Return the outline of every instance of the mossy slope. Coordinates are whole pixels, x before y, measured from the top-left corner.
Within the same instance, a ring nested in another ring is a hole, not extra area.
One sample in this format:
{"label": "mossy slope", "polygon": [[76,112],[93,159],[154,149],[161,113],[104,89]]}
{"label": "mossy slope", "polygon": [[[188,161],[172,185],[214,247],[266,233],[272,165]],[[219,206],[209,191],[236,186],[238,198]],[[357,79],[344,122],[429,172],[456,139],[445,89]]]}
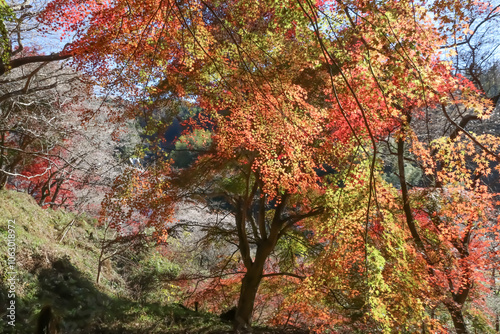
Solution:
{"label": "mossy slope", "polygon": [[[229,329],[228,324],[222,324],[215,315],[190,311],[176,304],[166,304],[160,293],[155,300],[140,301],[132,298],[125,277],[121,276],[125,270],[117,262],[110,262],[105,266],[102,281],[99,286],[95,284],[99,247],[98,238],[101,232],[93,219],[60,210],[41,209],[29,195],[12,191],[0,190],[0,271],[0,333],[34,333],[36,315],[45,304],[50,304],[62,320],[61,325],[62,333],[221,333]],[[8,296],[7,239],[8,220],[15,221],[17,282],[16,287],[16,327],[8,326],[6,317]]]}

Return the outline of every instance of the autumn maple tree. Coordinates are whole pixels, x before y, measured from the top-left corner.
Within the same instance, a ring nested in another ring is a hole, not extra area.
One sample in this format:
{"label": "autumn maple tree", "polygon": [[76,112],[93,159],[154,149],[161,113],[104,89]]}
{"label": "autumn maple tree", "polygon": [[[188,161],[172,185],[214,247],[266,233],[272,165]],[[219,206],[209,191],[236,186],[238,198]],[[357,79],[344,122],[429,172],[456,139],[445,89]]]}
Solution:
{"label": "autumn maple tree", "polygon": [[[86,72],[107,89],[125,94],[142,105],[140,109],[154,108],[153,98],[190,101],[202,110],[196,118],[191,119],[191,134],[202,131],[211,134],[205,149],[188,169],[172,169],[167,157],[156,161],[143,177],[124,177],[109,196],[103,219],[116,222],[130,220],[136,211],[163,239],[172,223],[173,205],[182,199],[209,201],[216,197],[223,197],[235,223],[217,231],[237,247],[243,272],[234,329],[250,327],[253,309],[263,277],[290,276],[301,295],[291,293],[280,309],[319,319],[313,325],[318,331],[345,325],[388,332],[392,329],[446,330],[446,325],[432,318],[427,311],[440,303],[447,308],[457,333],[467,333],[464,307],[486,280],[482,273],[493,266],[491,242],[496,234],[494,197],[482,183],[499,159],[499,139],[493,135],[476,135],[465,130],[459,117],[487,118],[492,109],[489,100],[465,77],[455,76],[445,53],[450,36],[468,28],[463,12],[470,9],[491,10],[488,4],[453,1],[426,2],[318,1],[158,1],[93,1],[57,0],[50,3],[40,20],[53,28],[76,36],[69,48],[77,68]],[[310,260],[298,253],[296,265],[285,273],[279,265],[277,247],[291,232],[320,249]],[[384,182],[379,172],[383,165],[381,146],[387,144],[397,159],[398,185]],[[420,132],[418,124],[428,125],[429,115],[439,113],[452,130],[435,139]],[[426,177],[418,187],[407,183],[405,164],[409,163],[422,170]]]}

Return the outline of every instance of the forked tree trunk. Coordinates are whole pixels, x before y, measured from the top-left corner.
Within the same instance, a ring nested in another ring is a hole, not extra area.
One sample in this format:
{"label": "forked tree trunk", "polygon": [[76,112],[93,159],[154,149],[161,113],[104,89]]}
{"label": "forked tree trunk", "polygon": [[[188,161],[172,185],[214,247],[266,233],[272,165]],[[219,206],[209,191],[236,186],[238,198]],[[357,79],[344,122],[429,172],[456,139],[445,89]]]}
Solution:
{"label": "forked tree trunk", "polygon": [[[323,213],[324,208],[317,208],[301,215],[293,216],[282,218],[282,214],[286,207],[286,203],[288,199],[288,195],[286,194],[281,196],[281,200],[275,207],[271,224],[266,226],[266,199],[263,195],[259,201],[259,209],[255,220],[247,217],[247,213],[249,213],[252,202],[248,200],[239,199],[236,207],[235,218],[239,241],[239,250],[241,254],[243,263],[246,269],[246,273],[242,281],[239,300],[234,321],[234,328],[236,332],[245,331],[250,330],[253,310],[257,292],[261,281],[264,275],[264,267],[267,260],[286,228],[305,218],[312,217]],[[247,234],[246,222],[249,218],[253,226],[253,235],[255,238],[257,247],[254,258],[251,254],[250,243]],[[248,198],[253,199],[257,188],[257,183],[253,188],[252,195]]]}

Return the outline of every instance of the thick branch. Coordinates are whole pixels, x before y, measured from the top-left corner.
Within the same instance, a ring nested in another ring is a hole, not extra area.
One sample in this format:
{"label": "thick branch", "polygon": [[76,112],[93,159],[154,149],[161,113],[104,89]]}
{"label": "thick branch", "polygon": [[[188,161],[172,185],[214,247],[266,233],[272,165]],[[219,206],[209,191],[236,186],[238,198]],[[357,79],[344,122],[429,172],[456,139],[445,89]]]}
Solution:
{"label": "thick branch", "polygon": [[30,56],[19,58],[13,59],[8,62],[7,66],[1,62],[0,66],[0,75],[2,75],[9,70],[28,64],[33,63],[48,62],[62,60],[70,58],[73,55],[63,52],[53,54],[49,55],[44,55]]}
{"label": "thick branch", "polygon": [[53,83],[53,84],[46,86],[30,89],[24,89],[27,87],[24,87],[21,89],[11,92],[7,93],[0,97],[0,103],[10,98],[17,96],[34,93],[35,92],[47,90],[55,88],[57,85],[57,83]]}
{"label": "thick branch", "polygon": [[274,273],[264,274],[262,275],[263,279],[265,277],[282,276],[288,276],[300,279],[300,280],[304,280],[306,277],[307,276],[303,276],[292,273],[282,272],[280,273]]}
{"label": "thick branch", "polygon": [[409,201],[409,196],[406,181],[405,171],[404,166],[404,139],[399,137],[397,144],[398,155],[398,159],[399,179],[401,187],[403,203],[403,209],[405,214],[406,220],[408,226],[413,239],[414,239],[415,243],[421,252],[425,253],[424,245],[417,231],[411,208]]}

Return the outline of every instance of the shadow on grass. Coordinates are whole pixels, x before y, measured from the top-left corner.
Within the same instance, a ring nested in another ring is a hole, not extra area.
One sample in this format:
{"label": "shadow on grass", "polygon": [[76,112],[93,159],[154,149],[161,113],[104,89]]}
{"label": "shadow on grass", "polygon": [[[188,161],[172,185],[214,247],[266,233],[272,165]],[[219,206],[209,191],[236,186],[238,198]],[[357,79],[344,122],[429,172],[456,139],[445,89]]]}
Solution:
{"label": "shadow on grass", "polygon": [[0,333],[20,333],[27,334],[35,332],[37,314],[44,305],[51,305],[55,314],[61,318],[61,333],[107,334],[148,333],[207,333],[222,332],[228,329],[227,325],[221,323],[217,317],[211,314],[195,312],[174,304],[165,306],[159,303],[140,303],[124,297],[111,296],[99,290],[95,285],[92,279],[78,270],[71,262],[69,257],[65,256],[54,261],[49,268],[38,269],[33,273],[19,271],[17,276],[16,291],[23,291],[23,297],[16,296],[15,327],[7,324],[8,288],[5,284],[0,284],[0,313],[2,317],[0,321]]}

